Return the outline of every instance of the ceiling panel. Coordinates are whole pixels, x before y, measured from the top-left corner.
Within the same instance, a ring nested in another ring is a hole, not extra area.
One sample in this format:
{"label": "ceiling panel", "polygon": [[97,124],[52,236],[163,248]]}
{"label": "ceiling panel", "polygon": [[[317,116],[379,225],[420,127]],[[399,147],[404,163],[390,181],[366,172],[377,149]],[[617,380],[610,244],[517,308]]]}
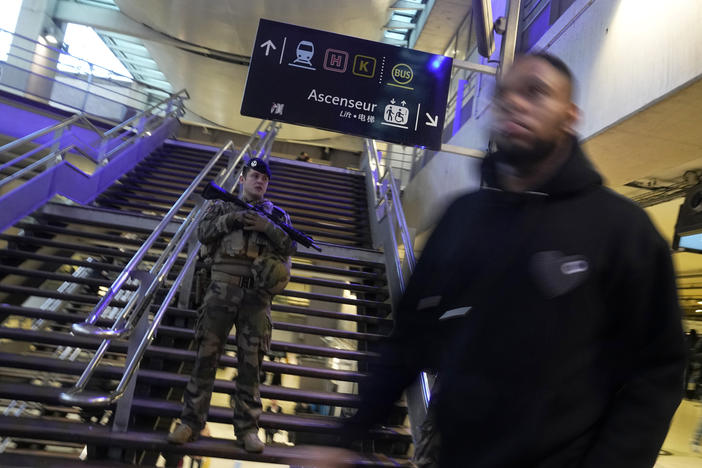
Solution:
{"label": "ceiling panel", "polygon": [[122,12],[133,19],[153,29],[184,41],[212,49],[247,56],[251,53],[259,19],[264,18],[378,41],[382,38],[383,28],[391,14],[388,8],[395,0],[351,0],[339,1],[317,0],[150,0],[115,0]]}
{"label": "ceiling panel", "polygon": [[585,149],[611,186],[617,187],[634,180],[649,177],[669,178],[671,170],[678,167],[702,166],[702,85],[702,79],[667,96],[657,103],[637,113],[590,139],[585,144]]}

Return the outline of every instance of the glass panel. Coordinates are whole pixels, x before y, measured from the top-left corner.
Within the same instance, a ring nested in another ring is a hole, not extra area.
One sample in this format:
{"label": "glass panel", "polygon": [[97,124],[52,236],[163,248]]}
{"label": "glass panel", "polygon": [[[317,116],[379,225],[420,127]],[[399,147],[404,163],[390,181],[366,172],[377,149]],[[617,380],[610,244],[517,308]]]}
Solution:
{"label": "glass panel", "polygon": [[5,61],[7,60],[10,47],[12,40],[12,34],[15,30],[22,4],[22,0],[3,0],[3,12],[0,16],[0,29],[5,30],[0,32],[0,61]]}
{"label": "glass panel", "polygon": [[[69,54],[60,54],[58,69],[73,73],[92,74],[99,77],[130,80],[132,75],[109,49],[92,28],[71,23],[67,27],[64,37],[64,43],[68,48]],[[93,68],[87,61],[99,66]]]}

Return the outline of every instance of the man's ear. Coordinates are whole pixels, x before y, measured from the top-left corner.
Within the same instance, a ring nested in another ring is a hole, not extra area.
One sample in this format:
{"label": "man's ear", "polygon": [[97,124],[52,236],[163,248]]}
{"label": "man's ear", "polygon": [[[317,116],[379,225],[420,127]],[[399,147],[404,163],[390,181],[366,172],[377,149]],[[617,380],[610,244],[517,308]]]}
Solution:
{"label": "man's ear", "polygon": [[239,179],[239,183],[243,183],[245,179],[244,175],[242,175],[244,174],[240,175]]}
{"label": "man's ear", "polygon": [[577,105],[573,102],[570,102],[568,110],[566,116],[566,118],[563,124],[563,128],[565,132],[571,135],[575,135],[576,133],[575,129],[577,125],[580,121],[581,115],[581,111]]}

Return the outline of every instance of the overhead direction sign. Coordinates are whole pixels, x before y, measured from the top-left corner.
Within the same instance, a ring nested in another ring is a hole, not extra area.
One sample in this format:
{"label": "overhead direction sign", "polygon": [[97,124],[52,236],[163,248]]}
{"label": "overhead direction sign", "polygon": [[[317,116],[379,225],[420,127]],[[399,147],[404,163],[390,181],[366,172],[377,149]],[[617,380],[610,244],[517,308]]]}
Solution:
{"label": "overhead direction sign", "polygon": [[268,20],[261,19],[253,49],[241,110],[242,115],[304,125],[406,145],[440,149],[452,62],[451,58],[385,44]]}

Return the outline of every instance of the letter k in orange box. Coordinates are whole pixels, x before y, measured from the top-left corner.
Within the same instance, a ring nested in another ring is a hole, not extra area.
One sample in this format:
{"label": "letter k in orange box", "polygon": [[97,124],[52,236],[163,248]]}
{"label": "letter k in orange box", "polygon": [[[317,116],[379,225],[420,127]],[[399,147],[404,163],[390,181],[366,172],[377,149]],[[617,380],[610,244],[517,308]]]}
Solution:
{"label": "letter k in orange box", "polygon": [[375,73],[376,63],[376,59],[374,58],[359,54],[354,56],[354,62],[352,72],[355,75],[368,78],[373,78]]}

